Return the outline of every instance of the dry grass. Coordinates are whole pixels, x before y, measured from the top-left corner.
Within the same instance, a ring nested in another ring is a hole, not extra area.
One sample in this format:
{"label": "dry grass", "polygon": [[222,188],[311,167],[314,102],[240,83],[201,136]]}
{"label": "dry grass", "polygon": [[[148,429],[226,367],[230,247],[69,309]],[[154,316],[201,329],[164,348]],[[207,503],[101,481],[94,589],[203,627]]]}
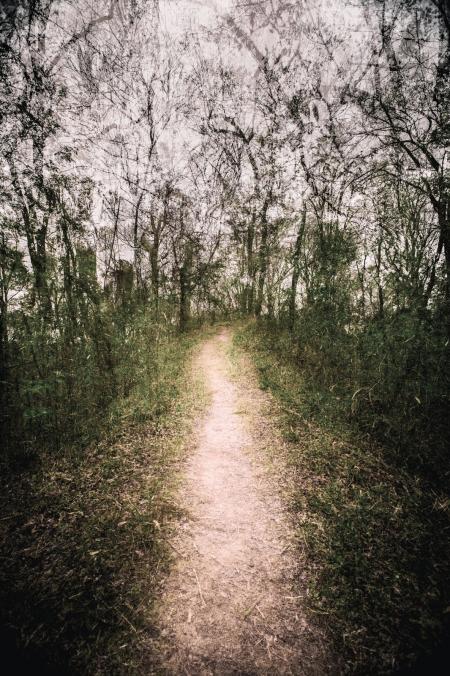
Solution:
{"label": "dry grass", "polygon": [[[320,408],[312,415],[308,389],[303,386],[301,373],[287,353],[273,350],[273,339],[266,341],[262,330],[247,326],[238,331],[236,342],[251,353],[259,373],[261,387],[274,395],[273,413],[286,442],[271,449],[279,456],[286,471],[285,491],[296,530],[298,556],[308,580],[308,605],[312,614],[320,618],[343,661],[343,672],[371,674],[391,673],[417,665],[418,673],[440,673],[432,657],[448,633],[448,599],[450,510],[445,496],[438,494],[418,475],[389,463],[390,454],[350,427],[337,411],[334,419],[320,417]],[[304,589],[304,574],[299,580],[299,590]]]}
{"label": "dry grass", "polygon": [[[38,465],[2,480],[0,528],[3,542],[0,575],[3,638],[20,673],[127,674],[150,672],[155,655],[154,605],[172,553],[167,544],[167,534],[174,516],[173,492],[177,482],[177,467],[194,409],[201,401],[191,372],[186,366],[194,340],[183,338],[167,346],[167,368],[161,368],[158,414],[143,416],[141,402],[132,399],[122,402],[109,434],[82,454],[68,452],[58,458],[41,452]],[[144,382],[139,391],[145,396]]]}

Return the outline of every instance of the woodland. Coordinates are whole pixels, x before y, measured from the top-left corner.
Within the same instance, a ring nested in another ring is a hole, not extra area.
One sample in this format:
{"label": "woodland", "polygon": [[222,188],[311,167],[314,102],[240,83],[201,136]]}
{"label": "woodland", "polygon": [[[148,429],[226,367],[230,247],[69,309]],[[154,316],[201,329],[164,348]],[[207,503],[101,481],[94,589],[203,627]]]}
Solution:
{"label": "woodland", "polygon": [[0,619],[6,652],[25,673],[122,674],[165,673],[145,640],[151,620],[142,607],[143,559],[150,606],[170,562],[165,534],[176,514],[169,497],[182,437],[194,415],[187,370],[195,347],[221,323],[232,328],[234,349],[249,354],[261,385],[278,405],[277,423],[290,450],[286,469],[300,481],[288,507],[310,562],[310,611],[340,658],[326,673],[440,673],[436,662],[449,635],[450,421],[449,411],[450,291],[450,6],[447,0],[12,0],[0,0],[0,532]]}

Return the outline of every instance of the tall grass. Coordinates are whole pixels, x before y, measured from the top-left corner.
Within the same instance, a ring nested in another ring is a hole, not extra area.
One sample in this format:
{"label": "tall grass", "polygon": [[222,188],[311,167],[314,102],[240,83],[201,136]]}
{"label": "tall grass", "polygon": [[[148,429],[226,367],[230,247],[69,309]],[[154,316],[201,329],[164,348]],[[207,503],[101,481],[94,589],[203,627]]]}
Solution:
{"label": "tall grass", "polygon": [[[68,378],[59,382],[57,391],[52,388],[56,375],[49,369],[45,377],[46,387],[25,394],[26,378],[20,384],[25,420],[27,411],[38,410],[40,415],[26,421],[26,435],[16,437],[22,444],[13,455],[4,456],[0,505],[1,517],[0,616],[2,642],[18,673],[93,674],[130,674],[151,671],[157,637],[154,622],[154,605],[162,575],[170,558],[166,534],[175,510],[172,495],[176,474],[176,464],[197,397],[186,362],[196,338],[191,335],[178,336],[167,326],[158,325],[144,309],[127,322],[118,314],[106,314],[100,320],[111,357],[111,371],[105,370],[95,350],[101,349],[92,336],[67,348],[64,365],[72,364]],[[61,366],[62,354],[56,341],[45,346],[47,363]],[[15,457],[16,471],[11,473],[11,462]]]}
{"label": "tall grass", "polygon": [[12,316],[8,348],[7,379],[3,384],[5,405],[2,415],[3,438],[2,461],[21,463],[39,458],[43,448],[56,452],[72,447],[82,448],[114,423],[113,418],[125,399],[135,400],[136,407],[145,406],[141,413],[146,416],[162,412],[171,396],[168,373],[171,367],[168,357],[176,332],[170,321],[157,321],[150,309],[144,305],[115,305],[103,299],[80,315],[78,324],[73,326],[64,318],[47,323],[37,313],[18,311]]}
{"label": "tall grass", "polygon": [[[290,505],[300,547],[311,565],[309,606],[312,613],[323,620],[339,653],[344,655],[346,673],[392,673],[402,668],[409,668],[441,649],[449,630],[449,552],[450,504],[441,480],[434,481],[437,458],[432,458],[424,468],[424,444],[420,434],[407,457],[401,451],[421,428],[420,420],[402,428],[398,421],[407,419],[407,412],[401,403],[388,405],[389,398],[377,404],[373,394],[365,409],[361,400],[356,407],[353,395],[356,348],[352,338],[348,339],[348,355],[332,361],[326,353],[326,335],[320,338],[324,352],[315,351],[311,342],[300,343],[311,327],[302,327],[296,337],[271,325],[249,323],[238,332],[237,343],[251,352],[258,370],[261,386],[270,389],[278,403],[279,422],[286,440],[286,468],[291,478]],[[408,381],[404,383],[404,397],[412,397],[422,372],[424,355]],[[383,378],[379,362],[375,359],[364,374],[361,368],[357,376],[369,383],[374,373]],[[392,362],[399,356],[385,351],[386,379],[393,380],[399,372],[392,373]],[[383,413],[391,422],[389,430],[381,433],[374,423]],[[397,420],[402,445],[397,446],[392,429]],[[431,662],[426,664],[430,674],[438,667]],[[339,350],[329,342],[334,356]],[[435,438],[425,427],[428,440]],[[446,464],[441,466],[443,476],[448,468]],[[437,451],[431,444],[428,455]],[[435,393],[442,386],[434,382]]]}

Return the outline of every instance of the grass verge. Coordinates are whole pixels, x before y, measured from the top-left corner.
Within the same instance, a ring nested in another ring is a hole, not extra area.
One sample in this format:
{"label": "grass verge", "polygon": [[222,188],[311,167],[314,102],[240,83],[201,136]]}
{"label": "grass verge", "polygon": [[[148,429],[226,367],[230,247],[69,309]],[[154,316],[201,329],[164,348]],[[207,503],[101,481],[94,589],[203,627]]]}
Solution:
{"label": "grass verge", "polygon": [[448,635],[450,612],[448,595],[450,503],[447,497],[437,492],[418,475],[389,463],[392,449],[388,452],[357,432],[337,409],[334,417],[329,406],[323,406],[327,413],[324,417],[316,402],[327,393],[313,391],[304,382],[284,336],[254,324],[246,324],[236,332],[235,343],[250,352],[258,371],[261,387],[270,390],[276,401],[280,427],[286,441],[284,462],[290,477],[288,498],[298,538],[298,545],[311,563],[312,576],[308,602],[311,612],[321,618],[343,660],[345,673],[378,674],[416,669],[415,673],[441,673],[433,656]]}
{"label": "grass verge", "polygon": [[155,600],[170,557],[167,544],[167,533],[175,512],[173,493],[176,483],[176,467],[192,415],[200,400],[187,364],[197,336],[192,334],[186,337],[170,337],[160,346],[157,376],[145,372],[137,387],[109,413],[109,433],[82,453],[68,451],[61,455],[40,453],[39,462],[19,475],[6,470],[1,481],[1,525],[0,596],[2,642],[18,673],[73,674],[115,674],[152,673],[153,644],[157,639],[154,626]]}

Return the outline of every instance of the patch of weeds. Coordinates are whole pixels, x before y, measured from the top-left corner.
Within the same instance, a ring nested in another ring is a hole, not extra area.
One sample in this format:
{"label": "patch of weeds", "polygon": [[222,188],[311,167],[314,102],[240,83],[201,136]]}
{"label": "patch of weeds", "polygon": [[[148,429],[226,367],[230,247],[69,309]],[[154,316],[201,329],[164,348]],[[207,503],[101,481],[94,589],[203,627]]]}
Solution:
{"label": "patch of weeds", "polygon": [[263,388],[270,389],[276,400],[280,427],[286,440],[284,461],[291,479],[289,501],[297,531],[299,546],[309,559],[311,576],[308,604],[312,613],[322,618],[338,651],[343,655],[346,673],[371,674],[391,673],[423,663],[423,673],[430,668],[428,660],[449,635],[449,561],[450,505],[448,499],[431,486],[422,476],[389,461],[392,452],[372,442],[350,426],[338,406],[332,411],[327,394],[305,383],[291,350],[277,349],[276,338],[255,324],[240,327],[236,335],[236,343],[251,352]]}
{"label": "patch of weeds", "polygon": [[2,481],[0,526],[2,543],[0,574],[0,600],[3,642],[19,673],[72,674],[128,674],[148,672],[153,659],[152,644],[155,640],[154,607],[162,577],[170,559],[166,534],[176,512],[172,499],[177,465],[188,423],[197,399],[186,365],[195,337],[168,339],[158,357],[159,377],[141,381],[133,392],[109,413],[111,429],[101,442],[93,444],[82,453],[68,450],[60,456],[40,451],[39,463],[18,475],[5,472]]}

